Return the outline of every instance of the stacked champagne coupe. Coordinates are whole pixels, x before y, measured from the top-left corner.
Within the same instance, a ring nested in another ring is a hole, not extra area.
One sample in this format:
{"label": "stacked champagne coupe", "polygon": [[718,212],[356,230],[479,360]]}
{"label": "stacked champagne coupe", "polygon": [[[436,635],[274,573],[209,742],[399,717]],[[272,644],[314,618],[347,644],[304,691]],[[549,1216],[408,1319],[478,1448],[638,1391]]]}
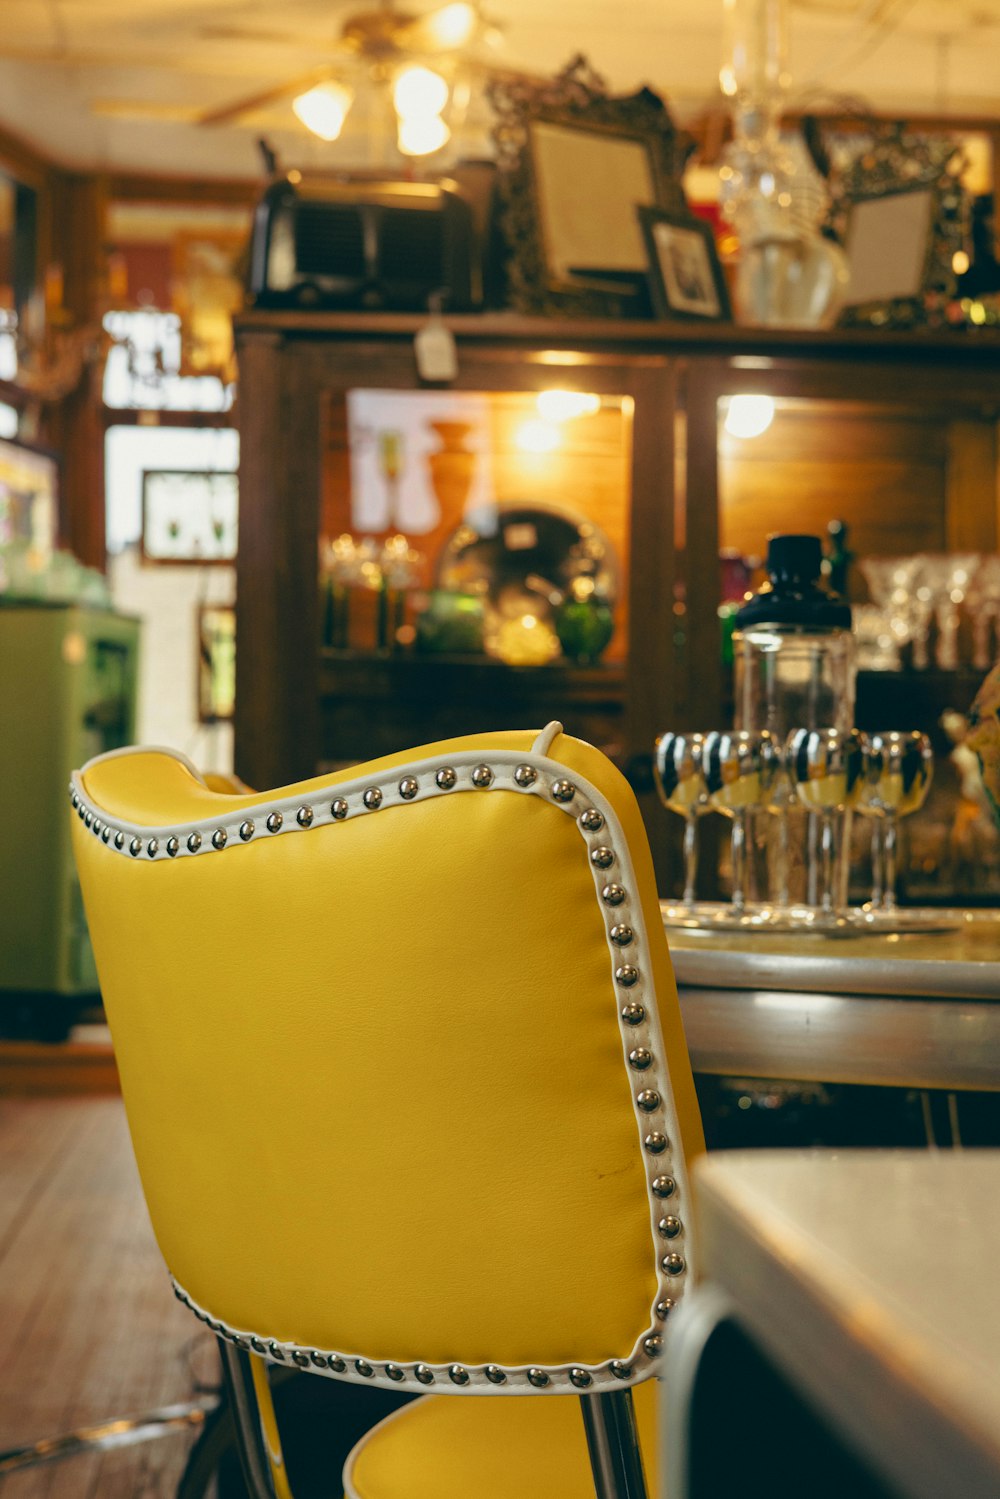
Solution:
{"label": "stacked champagne coupe", "polygon": [[[927,924],[926,917],[900,910],[896,903],[898,820],[922,806],[932,781],[933,757],[928,737],[915,731],[863,734],[854,728],[793,728],[782,743],[769,733],[740,730],[662,735],[655,748],[656,781],[664,806],[684,819],[684,891],[681,903],[664,905],[664,920],[677,926],[771,930],[811,929],[839,934],[912,929]],[[731,822],[731,902],[720,905],[696,901],[700,819],[714,810]],[[872,821],[872,876],[870,897],[861,907],[848,906],[851,821],[854,812]]]}

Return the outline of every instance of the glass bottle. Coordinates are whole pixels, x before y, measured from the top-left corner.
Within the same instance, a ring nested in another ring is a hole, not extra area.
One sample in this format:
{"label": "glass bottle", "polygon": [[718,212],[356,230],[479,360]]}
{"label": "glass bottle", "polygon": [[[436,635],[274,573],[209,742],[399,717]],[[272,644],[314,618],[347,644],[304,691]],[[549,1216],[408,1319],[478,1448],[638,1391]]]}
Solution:
{"label": "glass bottle", "polygon": [[[735,618],[734,643],[735,728],[757,733],[767,731],[778,745],[785,745],[792,730],[834,728],[847,735],[854,726],[855,672],[850,605],[819,587],[823,557],[821,539],[815,536],[779,535],[769,538],[767,561],[768,581],[746,601]],[[818,878],[816,818],[799,810],[788,776],[778,776],[771,794],[769,810],[773,813],[765,840],[771,899],[780,912],[802,898],[811,907],[817,904]],[[836,874],[840,904],[846,899],[847,857],[842,858]],[[849,827],[842,828],[840,848],[848,847]]]}

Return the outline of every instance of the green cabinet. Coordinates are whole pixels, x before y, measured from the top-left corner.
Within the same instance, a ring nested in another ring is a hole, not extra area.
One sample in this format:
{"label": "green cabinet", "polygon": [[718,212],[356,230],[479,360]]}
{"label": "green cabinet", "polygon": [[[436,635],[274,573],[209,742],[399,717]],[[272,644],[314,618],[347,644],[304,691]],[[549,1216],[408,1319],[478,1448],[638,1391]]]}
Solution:
{"label": "green cabinet", "polygon": [[93,756],[131,742],[134,738],[139,630],[139,621],[104,611],[64,605],[0,605],[0,993],[72,997],[97,992],[98,986],[72,854],[67,789],[70,773]]}

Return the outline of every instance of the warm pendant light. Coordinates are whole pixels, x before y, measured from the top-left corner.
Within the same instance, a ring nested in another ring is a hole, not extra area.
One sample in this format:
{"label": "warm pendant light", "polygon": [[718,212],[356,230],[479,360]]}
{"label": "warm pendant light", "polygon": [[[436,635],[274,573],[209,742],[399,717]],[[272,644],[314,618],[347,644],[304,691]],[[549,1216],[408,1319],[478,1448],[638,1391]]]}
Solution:
{"label": "warm pendant light", "polygon": [[401,119],[422,118],[441,115],[448,103],[449,87],[445,78],[431,69],[418,65],[405,67],[396,77],[393,88],[393,100],[396,111]]}
{"label": "warm pendant light", "polygon": [[313,133],[327,142],[332,142],[340,136],[348,112],[353,101],[353,93],[346,85],[331,81],[317,86],[295,98],[292,104],[293,111],[303,124]]}
{"label": "warm pendant light", "polygon": [[439,115],[422,115],[399,119],[397,141],[400,152],[412,156],[428,155],[442,148],[450,138],[450,129]]}

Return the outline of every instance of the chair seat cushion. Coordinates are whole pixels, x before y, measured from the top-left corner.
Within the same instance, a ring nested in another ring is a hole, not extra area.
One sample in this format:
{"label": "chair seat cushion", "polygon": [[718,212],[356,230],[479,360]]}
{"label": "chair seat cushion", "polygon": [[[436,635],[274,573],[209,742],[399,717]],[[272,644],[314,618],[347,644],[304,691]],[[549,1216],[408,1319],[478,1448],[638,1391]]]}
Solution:
{"label": "chair seat cushion", "polygon": [[[521,1396],[475,1397],[427,1396],[410,1404],[375,1426],[354,1448],[344,1468],[345,1499],[519,1499],[594,1499],[595,1494],[579,1400],[570,1396]],[[656,1457],[657,1380],[648,1380],[633,1389],[648,1494],[659,1493]]]}

